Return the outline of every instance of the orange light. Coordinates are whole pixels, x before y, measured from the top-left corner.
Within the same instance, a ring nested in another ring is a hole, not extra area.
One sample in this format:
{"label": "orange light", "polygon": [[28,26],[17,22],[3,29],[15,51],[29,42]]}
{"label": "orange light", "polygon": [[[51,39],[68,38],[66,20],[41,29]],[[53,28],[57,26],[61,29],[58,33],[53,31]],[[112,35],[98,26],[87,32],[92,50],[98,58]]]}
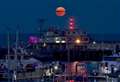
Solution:
{"label": "orange light", "polygon": [[80,44],[80,42],[81,42],[79,38],[78,37],[75,41],[76,44]]}

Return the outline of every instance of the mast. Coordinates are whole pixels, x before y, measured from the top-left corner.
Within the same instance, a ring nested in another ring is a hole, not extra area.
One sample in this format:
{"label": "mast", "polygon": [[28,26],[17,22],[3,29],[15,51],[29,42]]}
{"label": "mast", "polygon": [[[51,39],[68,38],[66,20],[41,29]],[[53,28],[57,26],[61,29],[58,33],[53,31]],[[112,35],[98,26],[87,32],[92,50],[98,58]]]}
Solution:
{"label": "mast", "polygon": [[44,19],[38,19],[38,25],[39,29],[38,27],[39,33],[40,39],[43,32],[43,27],[46,20]]}
{"label": "mast", "polygon": [[[18,60],[18,51],[17,53],[18,47],[19,35],[19,30],[17,28],[16,32],[16,36],[15,47],[15,54],[14,55],[15,59],[14,57],[15,63],[14,74],[14,78],[15,82],[17,82],[17,72]],[[18,24],[17,27],[18,28],[19,28]]]}
{"label": "mast", "polygon": [[[7,46],[8,50],[7,48],[7,54],[6,61],[8,65],[7,64],[8,70],[8,82],[10,82],[10,34],[9,30],[10,30],[7,26]],[[7,61],[7,59],[8,59],[8,60]]]}
{"label": "mast", "polygon": [[[69,18],[69,29],[68,32],[66,33],[66,50],[67,50],[67,64],[65,64],[65,72],[66,74],[65,74],[65,82],[67,80],[67,75],[69,79],[69,76],[71,76],[71,74],[70,71],[71,69],[68,69],[69,66],[70,65],[70,46],[69,43],[70,43],[69,39],[72,36],[69,34],[69,32],[73,32],[75,27],[75,21],[73,17],[71,17]],[[67,65],[68,64],[68,65]]]}

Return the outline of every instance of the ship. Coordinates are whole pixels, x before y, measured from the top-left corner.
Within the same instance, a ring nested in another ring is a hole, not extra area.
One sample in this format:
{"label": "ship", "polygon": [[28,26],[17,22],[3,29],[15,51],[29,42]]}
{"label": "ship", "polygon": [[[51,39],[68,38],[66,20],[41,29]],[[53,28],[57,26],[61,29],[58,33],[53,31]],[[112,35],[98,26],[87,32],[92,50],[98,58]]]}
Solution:
{"label": "ship", "polygon": [[92,39],[90,35],[86,32],[77,27],[75,27],[75,19],[72,17],[70,17],[69,20],[69,28],[61,29],[55,28],[57,27],[53,27],[47,28],[49,29],[45,31],[41,33],[40,32],[40,37],[34,36],[30,36],[28,42],[29,40],[29,46],[27,48],[28,52],[33,54],[31,55],[39,60],[44,61],[68,61],[68,56],[71,62],[76,60],[83,61],[101,61],[105,55],[112,55],[113,52],[116,46],[116,44],[114,45],[110,43],[97,42]]}

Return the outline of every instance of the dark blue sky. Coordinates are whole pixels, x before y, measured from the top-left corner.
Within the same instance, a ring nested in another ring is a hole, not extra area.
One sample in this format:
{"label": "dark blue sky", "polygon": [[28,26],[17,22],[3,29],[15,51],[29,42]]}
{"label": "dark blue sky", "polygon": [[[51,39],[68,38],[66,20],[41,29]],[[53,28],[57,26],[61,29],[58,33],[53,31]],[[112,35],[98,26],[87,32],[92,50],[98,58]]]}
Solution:
{"label": "dark blue sky", "polygon": [[[46,19],[46,23],[45,21],[46,27],[50,25],[55,25],[61,27],[59,28],[63,28],[67,26],[68,22],[67,23],[69,15],[70,16],[74,16],[76,20],[77,26],[80,26],[80,28],[90,33],[120,33],[120,0],[0,0],[0,31],[1,33],[5,31],[5,29],[3,26],[4,24],[9,25],[11,29],[15,30],[15,28],[16,24],[20,24],[20,29],[24,32],[36,32],[38,27],[37,26],[37,20],[38,18],[42,18]],[[62,6],[66,8],[66,16],[62,17],[57,17],[55,13],[55,10],[57,6]]]}

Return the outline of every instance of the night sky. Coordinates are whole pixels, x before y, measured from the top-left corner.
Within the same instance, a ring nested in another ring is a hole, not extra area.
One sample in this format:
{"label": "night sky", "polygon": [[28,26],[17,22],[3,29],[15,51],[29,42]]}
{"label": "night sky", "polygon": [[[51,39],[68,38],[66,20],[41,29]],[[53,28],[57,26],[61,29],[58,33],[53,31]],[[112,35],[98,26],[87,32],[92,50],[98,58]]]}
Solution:
{"label": "night sky", "polygon": [[[5,31],[5,25],[7,25],[12,29],[13,33],[15,29],[17,24],[20,24],[20,29],[24,32],[36,32],[38,28],[38,18],[42,18],[46,20],[44,29],[45,28],[48,26],[53,25],[57,26],[60,28],[67,28],[68,21],[68,17],[73,16],[75,17],[76,21],[76,26],[77,26],[83,30],[84,30],[90,33],[120,33],[120,0],[0,0],[0,33],[6,32]],[[66,14],[64,17],[60,17],[56,16],[55,11],[58,6],[62,6],[66,8]]]}

